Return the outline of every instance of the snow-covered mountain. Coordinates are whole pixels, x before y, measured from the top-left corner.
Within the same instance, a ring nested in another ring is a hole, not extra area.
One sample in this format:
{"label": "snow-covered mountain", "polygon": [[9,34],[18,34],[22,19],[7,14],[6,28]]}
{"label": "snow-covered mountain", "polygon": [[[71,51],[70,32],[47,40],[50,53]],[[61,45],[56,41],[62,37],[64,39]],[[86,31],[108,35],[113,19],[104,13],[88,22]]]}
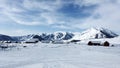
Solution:
{"label": "snow-covered mountain", "polygon": [[0,40],[13,40],[13,39],[17,41],[26,41],[27,40],[36,38],[40,40],[41,41],[45,41],[45,40],[49,41],[53,40],[51,41],[58,40],[56,41],[61,40],[70,40],[68,41],[73,40],[80,40],[93,39],[108,38],[113,38],[119,36],[117,34],[107,29],[101,28],[91,28],[87,30],[82,32],[83,33],[78,32],[78,33],[67,32],[57,31],[59,32],[50,33],[46,33],[36,34],[32,34],[24,36],[20,36],[12,37],[4,35],[0,35]]}
{"label": "snow-covered mountain", "polygon": [[0,41],[8,41],[12,40],[13,42],[14,39],[12,37],[5,35],[0,34]]}
{"label": "snow-covered mountain", "polygon": [[54,35],[54,39],[57,40],[68,40],[72,38],[73,38],[74,34],[69,32],[55,32]]}
{"label": "snow-covered mountain", "polygon": [[33,38],[38,38],[40,41],[45,40],[51,41],[52,39],[52,41],[57,40],[66,40],[70,39],[75,35],[73,33],[65,32],[54,32],[56,33],[46,34],[48,33],[43,33],[39,35],[34,35]]}
{"label": "snow-covered mountain", "polygon": [[69,32],[65,32],[57,31],[59,32],[51,33],[44,33],[38,34],[34,34],[23,36],[12,37],[14,38],[14,39],[19,41],[23,41],[36,38],[40,40],[41,41],[45,41],[45,40],[49,41],[60,40],[67,40],[73,38],[74,34]]}
{"label": "snow-covered mountain", "polygon": [[72,38],[74,39],[76,39],[79,40],[77,39],[81,40],[90,39],[94,39],[107,38],[113,38],[119,36],[117,34],[107,29],[101,28],[91,28],[87,30],[82,32],[83,33],[77,34]]}
{"label": "snow-covered mountain", "polygon": [[24,41],[34,38],[32,37],[36,35],[32,34],[28,34],[30,35],[20,36],[16,36],[12,37],[14,40],[19,41]]}

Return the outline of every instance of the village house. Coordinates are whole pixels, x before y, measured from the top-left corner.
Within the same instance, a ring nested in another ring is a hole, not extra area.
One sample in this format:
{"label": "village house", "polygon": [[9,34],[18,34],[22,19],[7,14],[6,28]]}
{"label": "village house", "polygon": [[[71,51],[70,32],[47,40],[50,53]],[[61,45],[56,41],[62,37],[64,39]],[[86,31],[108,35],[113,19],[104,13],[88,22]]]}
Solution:
{"label": "village house", "polygon": [[61,40],[55,40],[51,42],[54,44],[63,44],[65,42]]}
{"label": "village house", "polygon": [[39,41],[40,40],[35,38],[33,39],[29,39],[31,40],[24,41],[24,43],[38,43]]}
{"label": "village house", "polygon": [[80,42],[80,40],[71,40],[70,43],[75,43]]}
{"label": "village house", "polygon": [[88,44],[90,46],[110,46],[110,43],[107,41],[103,42],[99,41],[89,41]]}
{"label": "village house", "polygon": [[41,43],[50,43],[50,40],[42,40]]}

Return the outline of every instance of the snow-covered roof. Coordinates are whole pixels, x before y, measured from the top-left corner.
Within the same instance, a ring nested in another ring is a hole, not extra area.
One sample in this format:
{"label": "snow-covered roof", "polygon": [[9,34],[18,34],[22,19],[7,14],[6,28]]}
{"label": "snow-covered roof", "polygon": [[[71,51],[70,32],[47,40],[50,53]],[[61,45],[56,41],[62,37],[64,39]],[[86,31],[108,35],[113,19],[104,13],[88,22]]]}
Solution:
{"label": "snow-covered roof", "polygon": [[[91,41],[92,43],[101,43],[101,41]],[[90,42],[90,41],[89,41],[89,42]]]}
{"label": "snow-covered roof", "polygon": [[24,42],[32,42],[39,41],[39,39],[33,38],[35,39],[30,39]]}

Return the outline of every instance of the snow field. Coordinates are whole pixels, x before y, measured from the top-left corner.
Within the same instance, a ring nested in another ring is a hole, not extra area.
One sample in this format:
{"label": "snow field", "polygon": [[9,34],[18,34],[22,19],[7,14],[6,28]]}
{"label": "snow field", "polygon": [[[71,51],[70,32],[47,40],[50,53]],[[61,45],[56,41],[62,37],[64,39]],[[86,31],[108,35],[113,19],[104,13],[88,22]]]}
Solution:
{"label": "snow field", "polygon": [[120,47],[112,47],[94,46],[90,46],[75,44],[44,44],[40,43],[38,44],[34,44],[36,45],[30,44],[24,44],[24,45],[28,46],[24,48],[20,47],[6,51],[0,51],[0,68],[120,68],[120,49],[119,49]]}

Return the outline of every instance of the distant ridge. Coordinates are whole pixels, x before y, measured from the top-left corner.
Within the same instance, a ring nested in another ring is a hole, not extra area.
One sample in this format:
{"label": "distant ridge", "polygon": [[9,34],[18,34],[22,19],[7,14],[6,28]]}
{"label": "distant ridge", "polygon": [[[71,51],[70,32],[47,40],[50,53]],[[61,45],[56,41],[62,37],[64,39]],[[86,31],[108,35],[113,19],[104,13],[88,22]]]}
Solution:
{"label": "distant ridge", "polygon": [[12,41],[15,40],[11,37],[6,35],[0,34],[0,41]]}
{"label": "distant ridge", "polygon": [[80,35],[76,35],[73,39],[78,39],[82,40],[87,39],[94,39],[107,38],[113,38],[118,36],[118,35],[110,30],[103,28],[89,28],[91,29],[87,29],[87,30],[82,32]]}
{"label": "distant ridge", "polygon": [[118,35],[110,30],[103,28],[91,28],[89,29],[88,29],[80,33],[79,31],[79,33],[65,32],[59,31],[52,33],[46,33],[36,34],[32,34],[24,36],[19,36],[13,37],[5,35],[0,35],[0,40],[4,40],[2,41],[7,40],[9,40],[14,41],[12,40],[17,41],[26,41],[27,40],[36,38],[40,40],[41,41],[45,41],[45,40],[49,41],[60,40],[78,40],[93,39],[108,38],[113,38],[118,36]]}

